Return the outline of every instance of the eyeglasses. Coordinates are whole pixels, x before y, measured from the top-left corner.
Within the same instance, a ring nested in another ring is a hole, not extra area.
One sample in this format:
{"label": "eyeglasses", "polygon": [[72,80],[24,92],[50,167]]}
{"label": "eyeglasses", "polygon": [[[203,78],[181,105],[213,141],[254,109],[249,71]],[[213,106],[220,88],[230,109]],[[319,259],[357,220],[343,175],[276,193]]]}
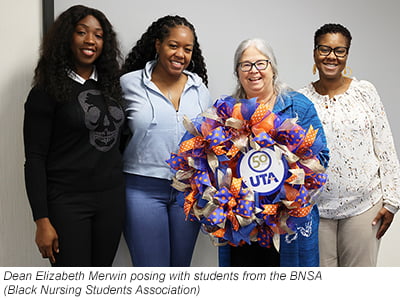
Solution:
{"label": "eyeglasses", "polygon": [[348,53],[349,48],[347,47],[337,47],[333,48],[325,45],[317,45],[315,48],[319,53],[322,56],[328,56],[333,51],[336,57],[340,57],[341,58],[345,57]]}
{"label": "eyeglasses", "polygon": [[243,62],[239,62],[238,65],[241,71],[245,72],[249,72],[252,68],[254,66],[258,71],[267,69],[269,62],[270,61],[266,59],[264,60],[257,60],[257,61],[253,63],[248,61]]}

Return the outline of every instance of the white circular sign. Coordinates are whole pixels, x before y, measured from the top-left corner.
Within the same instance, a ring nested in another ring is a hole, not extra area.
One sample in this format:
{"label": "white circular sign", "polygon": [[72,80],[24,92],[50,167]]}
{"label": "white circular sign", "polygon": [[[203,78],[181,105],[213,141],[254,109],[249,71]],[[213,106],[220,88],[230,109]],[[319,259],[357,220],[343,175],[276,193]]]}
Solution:
{"label": "white circular sign", "polygon": [[287,167],[280,153],[279,154],[269,148],[263,148],[259,150],[254,149],[246,153],[242,158],[239,164],[239,174],[243,179],[245,185],[252,190],[261,194],[268,195],[274,193],[280,188],[284,181]]}

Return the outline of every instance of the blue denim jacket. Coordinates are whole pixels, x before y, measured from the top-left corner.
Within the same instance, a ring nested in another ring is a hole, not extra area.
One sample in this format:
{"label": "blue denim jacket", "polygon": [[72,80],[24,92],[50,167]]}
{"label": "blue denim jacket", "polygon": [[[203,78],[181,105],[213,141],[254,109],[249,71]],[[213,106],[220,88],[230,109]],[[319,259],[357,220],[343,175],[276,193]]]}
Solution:
{"label": "blue denim jacket", "polygon": [[295,91],[292,91],[287,93],[279,95],[273,110],[274,113],[281,113],[291,118],[297,117],[298,119],[297,123],[304,129],[307,131],[311,124],[314,129],[318,129],[318,136],[320,136],[323,143],[324,147],[320,152],[318,156],[319,161],[325,168],[328,166],[329,158],[329,150],[327,146],[327,142],[323,127],[313,103],[304,95]]}

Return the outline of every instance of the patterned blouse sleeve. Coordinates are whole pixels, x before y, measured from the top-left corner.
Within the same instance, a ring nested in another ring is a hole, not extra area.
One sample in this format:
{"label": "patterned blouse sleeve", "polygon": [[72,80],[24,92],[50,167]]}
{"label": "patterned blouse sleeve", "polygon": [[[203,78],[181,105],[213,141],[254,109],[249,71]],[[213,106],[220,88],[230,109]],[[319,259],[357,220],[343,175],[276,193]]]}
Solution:
{"label": "patterned blouse sleeve", "polygon": [[395,213],[398,211],[400,204],[400,167],[394,143],[393,137],[388,120],[383,105],[375,87],[369,81],[362,81],[364,88],[363,93],[365,93],[364,98],[367,100],[372,112],[372,116],[371,120],[372,124],[372,133],[374,149],[375,154],[380,163],[380,173],[383,196],[384,207],[388,209],[390,212]]}

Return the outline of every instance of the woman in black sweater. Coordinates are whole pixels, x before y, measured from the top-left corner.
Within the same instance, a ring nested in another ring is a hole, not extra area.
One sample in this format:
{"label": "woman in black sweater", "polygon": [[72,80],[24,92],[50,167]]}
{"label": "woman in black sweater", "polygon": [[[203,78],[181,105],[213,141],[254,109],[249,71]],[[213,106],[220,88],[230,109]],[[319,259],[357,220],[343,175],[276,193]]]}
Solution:
{"label": "woman in black sweater", "polygon": [[70,8],[59,16],[43,40],[40,57],[35,72],[32,88],[25,104],[24,133],[25,155],[25,174],[26,188],[34,219],[37,226],[36,242],[43,258],[48,258],[53,266],[111,266],[119,243],[123,224],[124,208],[124,190],[119,142],[120,134],[124,121],[121,92],[119,85],[119,51],[115,33],[110,23],[101,11],[78,5]]}

